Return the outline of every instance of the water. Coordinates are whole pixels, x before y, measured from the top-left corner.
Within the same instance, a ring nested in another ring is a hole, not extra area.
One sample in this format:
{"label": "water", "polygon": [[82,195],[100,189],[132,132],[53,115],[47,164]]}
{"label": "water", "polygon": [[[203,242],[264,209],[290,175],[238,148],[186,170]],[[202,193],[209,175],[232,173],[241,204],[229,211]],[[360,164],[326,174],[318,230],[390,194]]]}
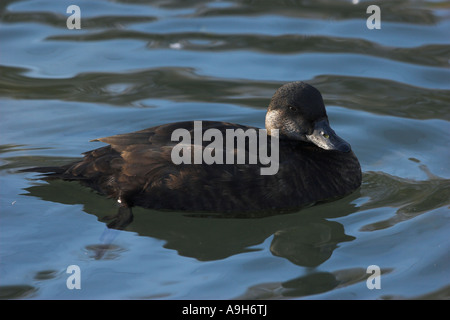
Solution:
{"label": "water", "polygon": [[[0,297],[26,299],[331,299],[450,298],[450,150],[450,66],[450,5],[443,1],[399,1],[377,2],[381,9],[381,30],[368,30],[366,7],[373,2],[359,1],[152,1],[52,1],[48,0],[10,1],[1,2],[0,46],[0,123]],[[136,208],[134,222],[124,231],[107,230],[101,218],[116,211],[114,202],[74,183],[55,181],[48,183],[36,180],[33,173],[17,173],[17,169],[31,166],[64,164],[80,157],[81,153],[103,145],[89,140],[119,133],[125,133],[168,122],[197,119],[227,121],[263,127],[266,104],[274,92],[284,82],[304,79],[322,91],[332,126],[341,137],[350,142],[364,169],[362,188],[345,198],[290,214],[257,219],[210,219]],[[81,8],[81,30],[68,30],[66,8],[73,3]],[[68,290],[66,269],[77,264],[81,271],[81,289]],[[381,289],[369,289],[366,283],[369,265],[379,265]]]}

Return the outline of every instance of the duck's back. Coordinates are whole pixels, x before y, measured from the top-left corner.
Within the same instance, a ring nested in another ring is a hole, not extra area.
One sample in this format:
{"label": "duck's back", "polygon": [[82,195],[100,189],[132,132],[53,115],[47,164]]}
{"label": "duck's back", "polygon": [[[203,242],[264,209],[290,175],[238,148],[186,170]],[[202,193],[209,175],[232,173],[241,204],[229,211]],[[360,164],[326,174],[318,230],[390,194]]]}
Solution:
{"label": "duck's back", "polygon": [[[335,151],[326,151],[307,143],[292,141],[279,140],[279,162],[278,173],[271,175],[261,175],[261,168],[267,166],[260,163],[252,164],[208,164],[204,163],[198,164],[188,163],[175,164],[172,158],[172,150],[180,141],[172,141],[172,133],[177,129],[183,129],[190,133],[194,144],[194,122],[188,121],[159,126],[137,132],[98,139],[110,145],[85,153],[84,160],[65,167],[57,176],[67,180],[78,180],[102,193],[115,198],[131,206],[136,205],[149,208],[198,211],[231,212],[255,212],[299,208],[316,202],[344,196],[358,188],[361,182],[361,171],[359,163],[353,152],[344,153]],[[227,129],[253,129],[258,133],[258,129],[221,122],[202,121],[202,133],[211,128],[219,130],[225,138]],[[209,145],[211,141],[202,141],[202,150]],[[246,160],[249,151],[246,146]]]}

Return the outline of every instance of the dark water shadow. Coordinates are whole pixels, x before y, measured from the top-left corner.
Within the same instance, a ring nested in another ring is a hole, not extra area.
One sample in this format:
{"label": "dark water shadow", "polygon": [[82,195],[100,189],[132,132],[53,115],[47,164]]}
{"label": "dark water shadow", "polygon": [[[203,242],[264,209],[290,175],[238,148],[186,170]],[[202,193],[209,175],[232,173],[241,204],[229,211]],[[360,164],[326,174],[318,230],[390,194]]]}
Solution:
{"label": "dark water shadow", "polygon": [[[268,282],[255,285],[248,288],[242,295],[234,298],[239,300],[270,299],[285,299],[300,298],[328,292],[337,289],[346,287],[358,283],[367,281],[370,275],[364,268],[349,268],[347,269],[337,270],[332,272],[316,271],[282,282]],[[382,275],[392,272],[392,268],[385,268],[380,270]]]}
{"label": "dark water shadow", "polygon": [[363,178],[363,185],[361,189],[361,195],[369,199],[366,203],[362,204],[359,209],[361,211],[385,207],[393,208],[393,214],[390,218],[371,223],[362,227],[359,231],[372,231],[384,229],[394,226],[399,223],[409,220],[432,210],[442,207],[446,207],[450,208],[450,179],[442,178],[431,173],[425,165],[419,165],[420,169],[427,173],[428,179],[424,180],[417,180],[398,177],[382,172],[365,172]]}
{"label": "dark water shadow", "polygon": [[[327,221],[322,210],[319,206],[306,209],[297,213],[279,215],[261,218],[240,219],[232,218],[201,218],[178,213],[154,212],[150,215],[143,210],[138,210],[135,222],[130,226],[130,230],[166,241],[164,247],[175,250],[181,255],[195,258],[202,261],[223,259],[236,254],[259,250],[263,250],[257,246],[272,237],[270,250],[273,255],[285,258],[298,266],[315,267],[328,260],[340,242],[351,241],[355,238],[345,234],[343,226],[339,223],[332,221]],[[334,210],[339,210],[347,214],[355,210],[349,202],[343,202]]]}
{"label": "dark water shadow", "polygon": [[[300,275],[283,282],[264,281],[249,288],[234,299],[291,299],[312,297],[366,281],[370,275],[363,267],[354,267],[338,270],[326,271],[315,269],[329,259],[341,243],[356,240],[355,236],[346,234],[344,225],[332,219],[378,208],[393,211],[388,219],[384,214],[378,221],[362,226],[359,231],[368,232],[389,228],[437,208],[450,205],[450,180],[439,177],[431,173],[426,166],[418,164],[427,175],[427,180],[415,180],[398,177],[382,172],[364,172],[362,187],[348,197],[332,202],[320,204],[297,212],[257,218],[225,218],[212,214],[195,215],[191,213],[158,211],[141,208],[133,208],[134,220],[124,231],[134,232],[141,236],[162,240],[166,249],[175,250],[181,256],[193,258],[203,262],[225,259],[232,256],[253,251],[265,250],[265,242],[270,242],[270,251],[272,255],[283,258],[298,266],[305,267]],[[54,180],[47,182],[33,181],[33,185],[25,189],[27,196],[37,197],[43,200],[65,204],[82,204],[84,212],[94,215],[101,221],[107,216],[116,212],[117,208],[115,201],[100,195],[74,182]],[[106,229],[106,233],[101,235],[106,241],[86,246],[85,250],[92,259],[116,259],[124,249],[114,244],[114,234],[119,236],[121,231]],[[386,295],[378,297],[382,299],[430,299],[448,296],[448,287],[444,287],[426,296],[404,297]],[[1,291],[8,296],[21,297],[34,295],[33,288],[6,287]],[[380,273],[385,274],[395,271],[391,268],[382,268]]]}
{"label": "dark water shadow", "polygon": [[[34,78],[27,75],[28,69],[0,65],[2,76],[0,80],[0,94],[8,98],[33,99],[46,99],[107,104],[108,106],[150,108],[154,107],[152,100],[166,100],[183,103],[189,102],[196,103],[203,102],[221,104],[229,104],[258,109],[266,109],[273,94],[283,83],[278,81],[258,81],[246,79],[232,79],[203,75],[191,67],[160,67],[130,72],[107,73],[97,72],[81,73],[69,78]],[[306,81],[315,86],[323,93],[326,105],[344,106],[349,109],[412,119],[435,119],[450,120],[449,113],[441,106],[450,104],[448,91],[443,89],[427,89],[391,80],[338,75],[321,75],[310,79],[297,79]],[[385,102],[387,98],[395,108],[387,108]],[[430,56],[435,56],[435,52],[431,51]]]}
{"label": "dark water shadow", "polygon": [[[207,261],[224,259],[230,256],[246,252],[263,250],[258,246],[272,236],[270,250],[273,255],[285,258],[296,265],[308,267],[315,267],[326,261],[341,242],[350,241],[356,239],[346,234],[342,224],[327,219],[347,215],[357,211],[356,206],[351,202],[358,197],[358,193],[332,203],[327,203],[308,208],[295,213],[277,215],[260,218],[226,218],[222,216],[208,215],[196,215],[179,212],[168,212],[152,210],[137,207],[133,209],[134,221],[124,230],[135,232],[142,236],[164,240],[164,248],[176,250],[180,255],[194,258],[201,261]],[[56,180],[37,184],[27,188],[25,195],[39,198],[46,201],[68,204],[82,204],[85,212],[97,216],[100,221],[116,212],[117,207],[114,201],[97,194],[75,182],[70,182]],[[109,248],[103,244],[99,245],[97,254],[101,256],[103,251]],[[88,249],[92,252],[92,246]]]}
{"label": "dark water shadow", "polygon": [[21,299],[30,298],[36,295],[38,288],[29,285],[23,284],[19,284],[21,285],[4,285],[0,286],[0,298],[1,300],[6,299],[10,300],[11,299]]}
{"label": "dark water shadow", "polygon": [[[450,180],[433,175],[423,164],[419,166],[428,175],[428,179],[420,181],[393,176],[382,172],[364,172],[362,188],[342,199],[306,208],[297,212],[266,216],[257,218],[235,217],[213,214],[197,214],[181,212],[169,212],[146,209],[138,207],[133,208],[133,221],[124,230],[135,232],[139,235],[163,240],[165,248],[175,250],[181,255],[203,261],[224,259],[230,256],[246,252],[263,250],[258,246],[271,237],[270,251],[275,256],[282,257],[297,265],[307,267],[317,267],[328,259],[341,242],[352,241],[355,237],[346,234],[342,224],[331,219],[346,216],[356,212],[379,208],[389,208],[393,213],[387,220],[385,214],[381,220],[363,226],[360,231],[373,231],[388,228],[434,209],[450,205]],[[104,218],[115,214],[118,209],[114,200],[106,198],[75,182],[54,180],[47,182],[37,182],[26,189],[26,195],[36,197],[46,201],[68,204],[82,204],[85,212],[97,216],[98,220],[107,222]],[[113,238],[107,239],[112,235],[104,235],[104,243],[85,249],[91,252],[98,249],[94,256],[101,258],[112,246]]]}

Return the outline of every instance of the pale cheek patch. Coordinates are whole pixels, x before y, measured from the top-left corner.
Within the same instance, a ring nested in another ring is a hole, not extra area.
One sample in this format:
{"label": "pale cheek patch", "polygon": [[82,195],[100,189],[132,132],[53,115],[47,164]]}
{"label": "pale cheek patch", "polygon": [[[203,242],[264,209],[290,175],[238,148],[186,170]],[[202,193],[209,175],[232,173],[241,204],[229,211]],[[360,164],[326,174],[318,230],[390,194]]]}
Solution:
{"label": "pale cheek patch", "polygon": [[298,125],[291,119],[284,117],[283,116],[280,111],[277,110],[273,111],[269,111],[266,115],[266,129],[270,131],[270,130],[275,129],[279,129],[281,135],[284,135],[294,139],[301,139],[301,134]]}
{"label": "pale cheek patch", "polygon": [[268,112],[267,112],[265,120],[266,129],[269,130],[279,128],[279,124],[278,124],[280,120],[280,112],[278,111],[270,111]]}

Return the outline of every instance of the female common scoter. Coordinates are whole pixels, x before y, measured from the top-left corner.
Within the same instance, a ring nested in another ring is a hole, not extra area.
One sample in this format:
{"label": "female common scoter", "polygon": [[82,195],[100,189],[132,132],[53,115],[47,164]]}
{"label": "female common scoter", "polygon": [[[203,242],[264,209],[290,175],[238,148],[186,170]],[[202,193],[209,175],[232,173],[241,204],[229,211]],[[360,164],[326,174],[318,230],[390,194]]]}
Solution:
{"label": "female common scoter", "polygon": [[[358,188],[362,179],[360,165],[349,144],[338,136],[330,127],[322,97],[318,90],[303,82],[292,82],[284,85],[275,92],[268,107],[265,123],[269,140],[277,138],[273,133],[278,129],[278,150],[274,150],[270,142],[268,151],[278,151],[278,172],[271,175],[262,175],[260,169],[268,166],[260,163],[225,163],[175,164],[172,158],[172,150],[179,143],[171,137],[176,128],[195,134],[193,121],[180,122],[162,125],[140,131],[97,139],[110,145],[84,153],[84,159],[61,167],[43,167],[24,170],[46,173],[45,179],[75,180],[117,200],[120,205],[119,212],[108,226],[112,228],[122,228],[132,221],[131,206],[140,206],[148,208],[195,211],[244,213],[248,216],[256,216],[260,213],[296,209],[319,202],[345,196]],[[203,120],[201,130],[216,129],[225,136],[227,129],[250,129],[251,127],[228,123]],[[203,151],[211,142],[200,141]],[[193,138],[188,145],[194,149],[196,143]],[[247,145],[244,150],[249,156],[249,150]]]}

